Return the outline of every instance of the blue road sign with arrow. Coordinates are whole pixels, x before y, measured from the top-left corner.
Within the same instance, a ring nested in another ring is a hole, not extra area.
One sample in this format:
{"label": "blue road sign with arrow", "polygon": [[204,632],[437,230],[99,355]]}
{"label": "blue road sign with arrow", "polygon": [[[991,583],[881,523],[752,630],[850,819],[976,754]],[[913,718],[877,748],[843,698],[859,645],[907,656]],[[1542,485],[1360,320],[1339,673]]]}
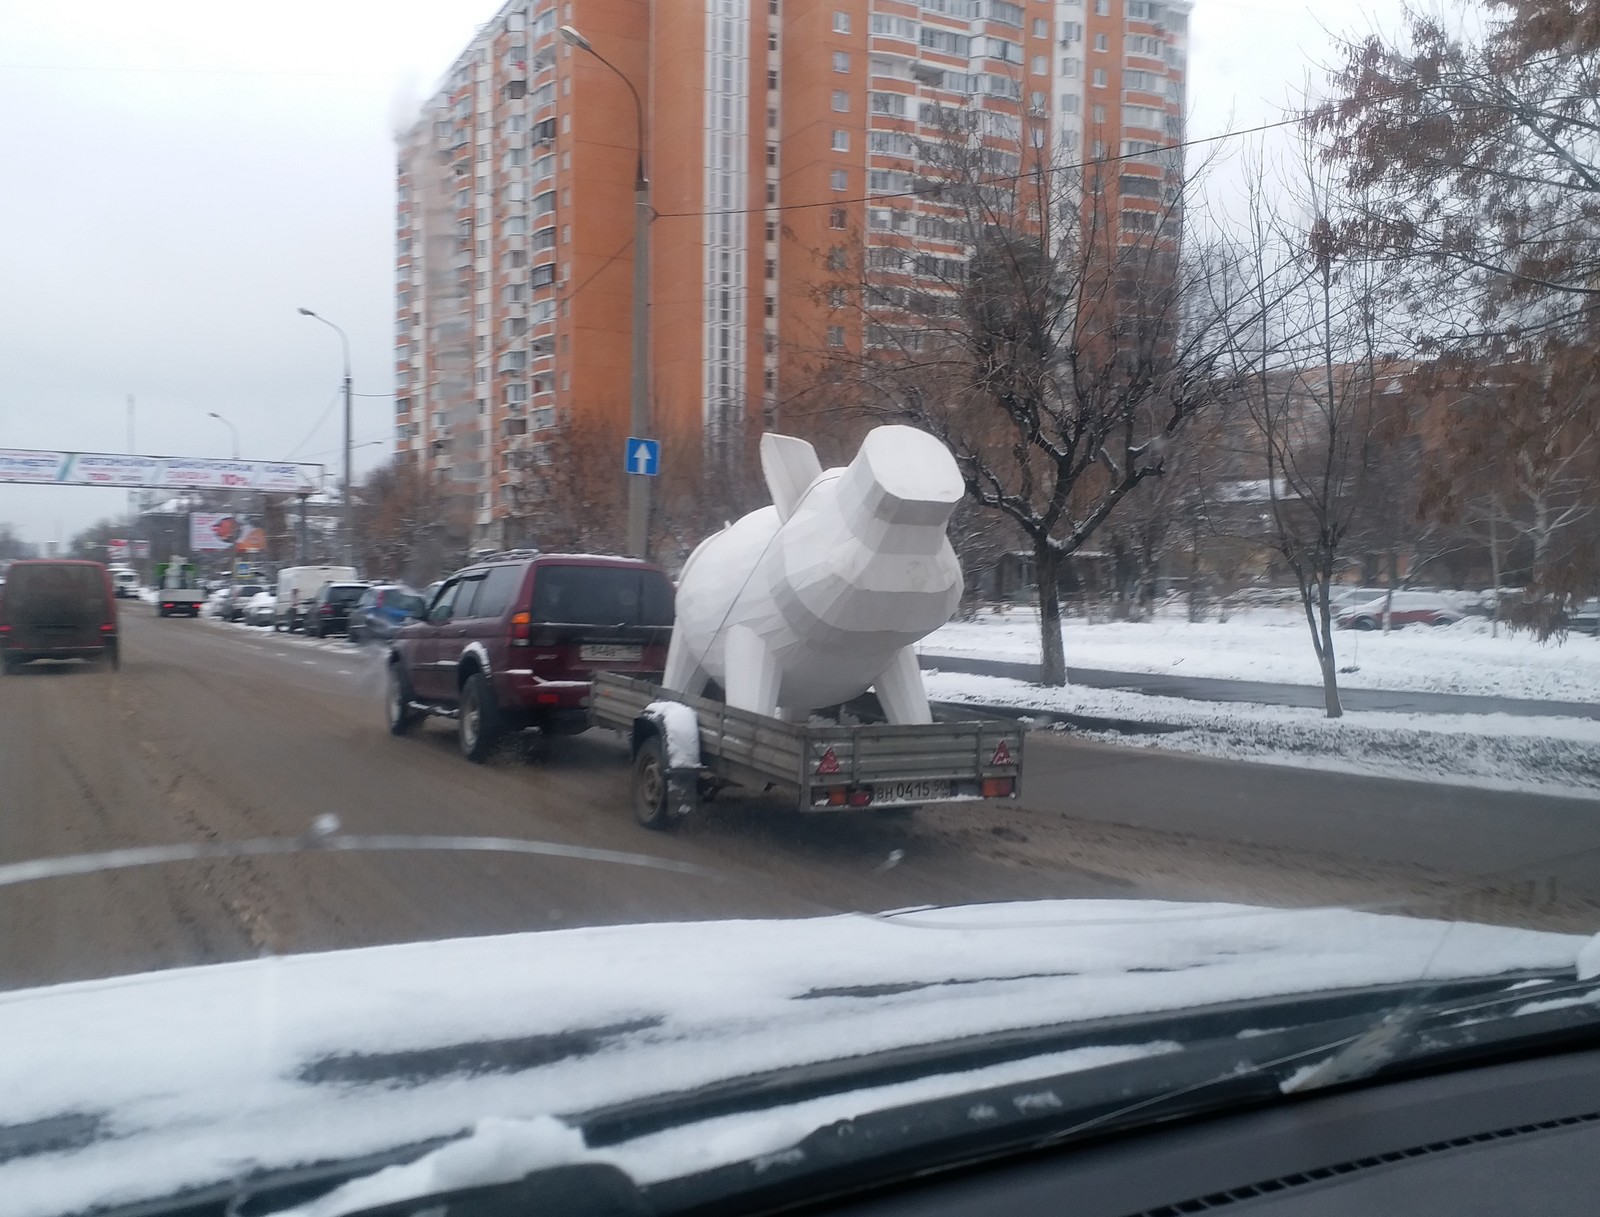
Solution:
{"label": "blue road sign with arrow", "polygon": [[660,446],[657,440],[634,437],[628,437],[625,444],[625,469],[627,473],[653,477],[658,475]]}

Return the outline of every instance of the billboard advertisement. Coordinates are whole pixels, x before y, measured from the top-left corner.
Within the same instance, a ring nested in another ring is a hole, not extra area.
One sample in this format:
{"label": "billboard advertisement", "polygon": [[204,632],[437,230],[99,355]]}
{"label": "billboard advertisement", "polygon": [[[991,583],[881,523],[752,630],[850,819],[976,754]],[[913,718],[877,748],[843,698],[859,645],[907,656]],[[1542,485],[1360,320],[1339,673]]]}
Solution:
{"label": "billboard advertisement", "polygon": [[248,553],[260,553],[266,549],[266,535],[261,526],[229,512],[192,512],[190,516],[190,535],[189,548],[192,553],[232,550]]}
{"label": "billboard advertisement", "polygon": [[320,489],[323,471],[322,465],[279,462],[83,453],[61,451],[0,449],[0,482],[188,490],[224,490],[290,494],[313,493]]}
{"label": "billboard advertisement", "polygon": [[237,523],[232,513],[194,512],[189,516],[190,526],[189,549],[191,553],[232,550],[236,537]]}

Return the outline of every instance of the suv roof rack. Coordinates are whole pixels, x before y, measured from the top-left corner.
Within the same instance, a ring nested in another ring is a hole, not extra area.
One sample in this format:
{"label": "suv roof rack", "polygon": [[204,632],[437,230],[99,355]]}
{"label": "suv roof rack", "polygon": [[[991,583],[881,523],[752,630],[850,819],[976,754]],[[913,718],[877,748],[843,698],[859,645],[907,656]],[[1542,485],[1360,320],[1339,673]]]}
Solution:
{"label": "suv roof rack", "polygon": [[478,563],[535,558],[541,556],[542,551],[535,548],[517,548],[483,553],[477,553],[472,556],[473,563]]}

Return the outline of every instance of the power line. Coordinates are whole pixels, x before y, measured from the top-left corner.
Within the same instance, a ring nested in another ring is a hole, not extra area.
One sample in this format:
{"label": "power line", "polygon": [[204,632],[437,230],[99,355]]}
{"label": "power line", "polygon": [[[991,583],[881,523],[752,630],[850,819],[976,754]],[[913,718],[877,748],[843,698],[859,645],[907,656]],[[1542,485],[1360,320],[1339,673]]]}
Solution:
{"label": "power line", "polygon": [[1140,152],[1119,154],[1050,166],[1040,165],[1037,169],[979,179],[971,183],[933,182],[908,190],[851,197],[832,197],[820,201],[705,210],[654,213],[656,218],[701,218],[710,216],[747,215],[814,209],[856,203],[870,204],[875,202],[933,194],[960,185],[986,186],[1010,184],[1045,173],[1090,168],[1146,157],[1152,153],[1202,146],[1300,123],[1317,111],[1310,111],[1305,114],[1298,115],[1212,136],[1155,145]]}
{"label": "power line", "polygon": [[281,460],[290,461],[314,436],[326,422],[334,407],[338,403],[342,390],[336,390],[323,413],[311,429]]}

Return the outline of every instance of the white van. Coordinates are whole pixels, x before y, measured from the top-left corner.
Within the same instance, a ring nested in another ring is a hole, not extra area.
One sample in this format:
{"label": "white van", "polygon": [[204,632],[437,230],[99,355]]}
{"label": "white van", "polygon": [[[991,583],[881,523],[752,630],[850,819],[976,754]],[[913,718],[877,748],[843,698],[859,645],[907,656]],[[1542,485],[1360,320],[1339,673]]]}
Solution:
{"label": "white van", "polygon": [[325,565],[286,568],[279,571],[273,622],[274,629],[293,631],[303,627],[303,603],[313,597],[322,585],[329,582],[354,582],[357,577],[354,567]]}
{"label": "white van", "polygon": [[128,567],[115,566],[107,568],[113,584],[115,598],[136,598],[141,586],[138,572]]}

